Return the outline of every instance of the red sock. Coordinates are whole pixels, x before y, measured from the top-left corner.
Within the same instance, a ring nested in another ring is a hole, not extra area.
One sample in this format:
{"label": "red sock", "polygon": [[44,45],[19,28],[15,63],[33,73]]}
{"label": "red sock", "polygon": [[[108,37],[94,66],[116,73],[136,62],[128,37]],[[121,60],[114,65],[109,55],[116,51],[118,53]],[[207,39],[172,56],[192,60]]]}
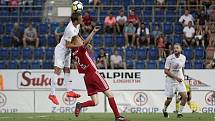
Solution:
{"label": "red sock", "polygon": [[81,103],[81,106],[84,107],[88,107],[95,106],[95,102],[91,100]]}
{"label": "red sock", "polygon": [[108,98],[109,104],[111,108],[114,113],[115,117],[116,118],[120,117],[120,115],[118,111],[118,109],[116,103],[114,99],[114,97],[110,98]]}

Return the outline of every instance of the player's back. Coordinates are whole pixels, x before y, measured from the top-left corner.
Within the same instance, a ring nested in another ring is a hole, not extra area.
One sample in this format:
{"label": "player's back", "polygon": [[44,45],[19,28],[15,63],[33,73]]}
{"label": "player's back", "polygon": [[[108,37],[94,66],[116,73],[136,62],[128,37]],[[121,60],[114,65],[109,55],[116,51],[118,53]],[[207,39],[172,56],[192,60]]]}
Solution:
{"label": "player's back", "polygon": [[77,25],[77,27],[74,26],[71,20],[66,27],[63,35],[60,41],[60,43],[56,46],[60,46],[62,48],[66,49],[66,41],[67,41],[71,42],[72,38],[73,37],[78,35],[80,27],[80,25]]}
{"label": "player's back", "polygon": [[73,55],[78,64],[78,69],[79,73],[89,74],[93,73],[97,71],[97,69],[87,50],[84,46],[82,46],[80,47],[73,52]]}

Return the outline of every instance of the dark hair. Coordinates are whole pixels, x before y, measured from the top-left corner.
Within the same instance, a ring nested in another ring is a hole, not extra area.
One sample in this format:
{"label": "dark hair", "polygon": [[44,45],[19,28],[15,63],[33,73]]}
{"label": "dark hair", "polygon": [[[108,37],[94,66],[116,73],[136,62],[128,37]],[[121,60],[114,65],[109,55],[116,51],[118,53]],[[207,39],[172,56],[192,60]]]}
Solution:
{"label": "dark hair", "polygon": [[181,47],[181,44],[180,43],[176,43],[173,45],[177,45]]}
{"label": "dark hair", "polygon": [[77,13],[72,13],[71,17],[70,17],[72,22],[77,21],[78,21],[78,17],[81,15]]}

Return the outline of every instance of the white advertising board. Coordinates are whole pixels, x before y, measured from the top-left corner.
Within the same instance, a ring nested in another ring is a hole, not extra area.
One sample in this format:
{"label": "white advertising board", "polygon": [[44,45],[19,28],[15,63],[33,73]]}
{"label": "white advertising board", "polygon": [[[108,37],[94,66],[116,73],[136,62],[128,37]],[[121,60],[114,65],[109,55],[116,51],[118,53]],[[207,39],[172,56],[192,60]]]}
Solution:
{"label": "white advertising board", "polygon": [[[51,103],[51,102],[48,98],[48,96],[50,92],[48,91],[36,91],[35,96],[35,111],[38,112],[46,112],[51,113],[49,112],[56,113],[70,113],[74,112],[76,103],[78,102],[82,102],[90,100],[90,99],[89,95],[88,97],[86,91],[77,91],[77,93],[81,94],[81,97],[77,99],[73,98],[67,98],[66,95],[65,91],[58,91],[57,90],[56,95],[59,101],[59,105],[55,105]],[[104,95],[99,93],[99,104],[97,106],[93,107],[84,108],[83,107],[82,112],[104,112],[105,103],[104,102]]]}
{"label": "white advertising board", "polygon": [[[117,103],[118,107],[121,112],[136,113],[153,113],[162,112],[162,110],[164,106],[165,96],[163,91],[114,91],[115,99]],[[215,100],[211,100],[207,97],[213,93],[209,91],[193,91],[192,94],[192,102],[195,102],[199,107],[197,111],[199,112],[208,113],[214,113],[215,111]],[[172,101],[172,102],[168,108],[168,111],[171,112],[175,111],[176,107],[175,106],[175,97]],[[184,107],[184,112],[192,112],[188,106],[187,104],[185,108]],[[107,105],[109,105],[107,101],[106,103],[108,112],[112,112],[111,108]]]}
{"label": "white advertising board", "polygon": [[[127,91],[150,90],[162,90],[164,89],[165,77],[163,70],[100,70],[100,74],[103,76],[110,86],[111,89],[115,91],[123,91],[127,90]],[[12,90],[21,89],[35,90],[44,89],[49,89],[50,87],[50,78],[51,80],[53,70],[0,70],[0,74],[1,74],[4,80],[4,87],[6,90],[9,89],[14,89]],[[214,72],[215,74],[215,70],[185,70],[186,77],[186,81],[190,83],[192,87],[193,90],[211,90],[213,85],[214,87],[215,85],[215,80],[214,82],[215,77]],[[78,74],[77,70],[71,70],[71,79],[73,82],[73,89],[78,90],[85,90],[85,87],[83,79],[83,75]],[[58,78],[57,88],[64,88],[63,73],[59,79]]]}
{"label": "white advertising board", "polygon": [[26,112],[34,112],[34,98],[33,91],[3,91],[5,92],[0,92],[0,113],[9,113]]}

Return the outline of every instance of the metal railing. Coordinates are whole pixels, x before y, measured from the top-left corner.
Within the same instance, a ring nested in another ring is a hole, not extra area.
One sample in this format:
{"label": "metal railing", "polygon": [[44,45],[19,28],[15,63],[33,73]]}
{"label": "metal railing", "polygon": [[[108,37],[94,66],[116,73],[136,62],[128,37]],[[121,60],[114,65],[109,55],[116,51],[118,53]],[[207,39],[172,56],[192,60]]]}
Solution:
{"label": "metal railing", "polygon": [[[136,11],[142,12],[140,13],[142,14],[137,16],[141,17],[148,17],[152,18],[152,20],[153,22],[156,17],[171,17],[178,18],[182,15],[184,14],[184,10],[186,10],[187,6],[185,5],[129,5],[127,8],[127,13],[128,11],[127,15],[129,15],[129,10],[134,9]],[[190,5],[190,7],[197,7],[203,9],[205,12],[206,14],[206,7],[203,5]],[[177,14],[169,16],[165,14],[166,10],[167,11],[173,11],[177,13]],[[151,13],[151,15],[144,15],[144,11],[150,11]],[[164,14],[162,15],[156,15],[157,10],[158,11],[163,12]]]}
{"label": "metal railing", "polygon": [[40,18],[42,21],[43,17],[43,6],[38,6],[40,5],[34,6],[27,6],[21,5],[16,7],[4,6],[0,6],[0,16],[1,22],[9,22],[7,21],[14,22],[19,22],[23,20],[24,19],[29,19],[30,21],[30,18]]}

